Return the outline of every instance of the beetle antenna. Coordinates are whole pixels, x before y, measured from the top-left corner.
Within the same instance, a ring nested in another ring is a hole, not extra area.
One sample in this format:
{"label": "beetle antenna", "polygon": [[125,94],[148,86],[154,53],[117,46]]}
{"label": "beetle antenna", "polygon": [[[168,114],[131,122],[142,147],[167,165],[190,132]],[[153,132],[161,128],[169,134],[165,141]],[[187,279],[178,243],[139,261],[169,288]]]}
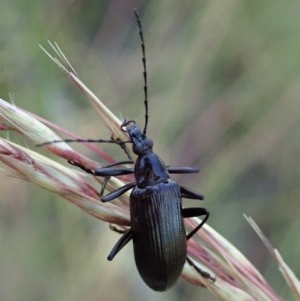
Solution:
{"label": "beetle antenna", "polygon": [[41,147],[52,144],[61,143],[65,142],[66,143],[105,143],[116,144],[120,146],[130,160],[132,160],[132,157],[126,145],[126,143],[132,143],[132,141],[123,141],[119,139],[114,139],[112,138],[108,140],[98,139],[81,139],[77,138],[79,139],[69,139],[55,140],[49,141],[39,144],[36,145],[36,147]]}
{"label": "beetle antenna", "polygon": [[39,147],[40,147],[52,144],[59,143],[64,143],[62,142],[69,143],[74,143],[72,142],[79,143],[108,143],[121,145],[121,147],[127,143],[131,143],[131,141],[125,141],[110,139],[111,140],[95,139],[64,139],[60,140],[54,140],[35,145]]}
{"label": "beetle antenna", "polygon": [[145,100],[144,98],[145,114],[145,123],[143,131],[143,134],[146,134],[148,122],[148,95],[147,76],[146,59],[145,48],[145,44],[143,34],[142,26],[138,12],[135,10],[134,9],[134,13],[137,21],[141,43],[142,55],[143,68],[144,86],[144,94]]}

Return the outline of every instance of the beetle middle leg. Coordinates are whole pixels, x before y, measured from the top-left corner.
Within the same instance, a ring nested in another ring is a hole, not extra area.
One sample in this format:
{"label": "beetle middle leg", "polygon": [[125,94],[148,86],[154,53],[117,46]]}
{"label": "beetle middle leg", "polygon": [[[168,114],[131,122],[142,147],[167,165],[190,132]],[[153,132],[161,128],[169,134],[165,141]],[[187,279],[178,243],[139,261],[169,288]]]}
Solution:
{"label": "beetle middle leg", "polygon": [[203,200],[204,198],[205,197],[201,194],[189,188],[188,188],[181,186],[180,189],[181,195],[183,198],[194,199]]}
{"label": "beetle middle leg", "polygon": [[[197,208],[183,208],[182,210],[182,214],[184,218],[194,217],[201,216],[205,216],[203,220],[188,234],[186,235],[186,239],[188,240],[204,225],[207,220],[209,216],[209,212],[204,208],[200,207],[195,207]],[[215,281],[215,278],[211,276],[208,272],[204,271],[196,266],[193,262],[188,256],[186,259],[189,264],[200,274],[205,278],[212,279],[210,280]]]}
{"label": "beetle middle leg", "polygon": [[184,167],[170,166],[166,166],[167,169],[170,174],[181,174],[194,173],[198,173],[199,171],[199,169],[198,168],[190,167]]}
{"label": "beetle middle leg", "polygon": [[105,180],[105,184],[103,184],[101,189],[100,198],[102,202],[108,202],[113,200],[117,198],[129,190],[136,186],[136,184],[135,182],[129,183],[111,192],[106,195],[104,195],[104,191],[106,186],[107,181],[108,183],[109,178],[106,178]]}

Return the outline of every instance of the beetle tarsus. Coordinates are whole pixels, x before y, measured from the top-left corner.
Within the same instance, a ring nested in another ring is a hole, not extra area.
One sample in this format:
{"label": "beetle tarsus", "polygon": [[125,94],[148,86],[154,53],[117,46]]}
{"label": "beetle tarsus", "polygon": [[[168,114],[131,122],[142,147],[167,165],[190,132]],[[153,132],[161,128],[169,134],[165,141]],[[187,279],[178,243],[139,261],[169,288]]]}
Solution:
{"label": "beetle tarsus", "polygon": [[216,277],[211,276],[209,272],[204,271],[194,264],[194,263],[188,256],[186,259],[189,264],[204,278],[206,279],[210,279],[213,283],[214,282],[216,281]]}
{"label": "beetle tarsus", "polygon": [[110,223],[109,225],[109,229],[115,232],[121,234],[123,234],[128,231],[120,228],[119,228],[116,226]]}

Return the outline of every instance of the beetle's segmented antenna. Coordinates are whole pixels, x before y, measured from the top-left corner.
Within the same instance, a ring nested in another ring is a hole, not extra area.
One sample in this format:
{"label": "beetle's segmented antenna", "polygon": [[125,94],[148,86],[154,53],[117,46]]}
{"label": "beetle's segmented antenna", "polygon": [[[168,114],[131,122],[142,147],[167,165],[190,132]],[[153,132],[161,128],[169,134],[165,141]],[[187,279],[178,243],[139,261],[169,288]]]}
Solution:
{"label": "beetle's segmented antenna", "polygon": [[52,144],[61,143],[65,142],[66,143],[74,143],[72,142],[79,143],[106,143],[117,144],[121,146],[123,149],[123,146],[127,143],[131,143],[131,141],[125,141],[117,140],[109,139],[111,140],[95,139],[63,139],[61,140],[55,140],[49,141],[39,144],[35,145],[38,147],[40,147]]}
{"label": "beetle's segmented antenna", "polygon": [[145,123],[143,131],[144,134],[146,134],[148,122],[148,96],[147,77],[146,61],[145,46],[143,34],[142,27],[138,12],[135,10],[134,9],[134,13],[137,21],[141,43],[142,53],[143,70],[144,84],[144,92],[145,100],[144,98],[145,114]]}

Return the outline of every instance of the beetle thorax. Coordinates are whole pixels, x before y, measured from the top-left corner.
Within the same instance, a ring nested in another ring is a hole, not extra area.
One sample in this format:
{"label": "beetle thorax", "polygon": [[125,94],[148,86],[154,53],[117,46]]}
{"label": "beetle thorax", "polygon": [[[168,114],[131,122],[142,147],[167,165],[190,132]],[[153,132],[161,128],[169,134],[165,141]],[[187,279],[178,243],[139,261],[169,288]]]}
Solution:
{"label": "beetle thorax", "polygon": [[139,155],[135,164],[134,170],[137,186],[141,188],[154,185],[163,182],[169,181],[170,177],[165,165],[163,161],[151,149]]}
{"label": "beetle thorax", "polygon": [[138,156],[135,165],[134,170],[137,186],[141,188],[154,185],[163,182],[168,181],[170,178],[169,174],[164,163],[153,151],[153,141],[148,137],[144,134],[134,121],[125,121],[121,127],[125,131],[127,132],[130,137],[132,144],[132,149],[134,153]]}

